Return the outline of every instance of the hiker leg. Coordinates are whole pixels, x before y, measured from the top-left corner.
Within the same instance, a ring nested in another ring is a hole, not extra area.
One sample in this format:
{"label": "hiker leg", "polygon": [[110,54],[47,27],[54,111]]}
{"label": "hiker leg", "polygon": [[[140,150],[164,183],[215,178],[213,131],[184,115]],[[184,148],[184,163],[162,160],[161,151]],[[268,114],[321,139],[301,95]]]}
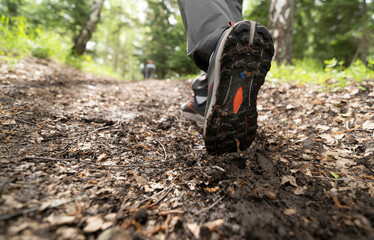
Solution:
{"label": "hiker leg", "polygon": [[212,53],[217,42],[224,30],[229,27],[229,22],[237,22],[242,20],[242,0],[178,0],[183,22],[187,33],[187,40],[188,44],[187,49],[188,56],[193,60],[198,67],[204,71],[207,71],[210,56]]}

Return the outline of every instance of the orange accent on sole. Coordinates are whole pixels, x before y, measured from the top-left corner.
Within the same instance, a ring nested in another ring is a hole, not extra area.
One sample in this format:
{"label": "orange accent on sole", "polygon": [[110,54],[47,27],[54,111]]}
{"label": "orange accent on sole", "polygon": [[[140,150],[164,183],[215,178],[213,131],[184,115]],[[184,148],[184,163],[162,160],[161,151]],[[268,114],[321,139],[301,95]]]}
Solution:
{"label": "orange accent on sole", "polygon": [[251,76],[251,72],[245,71],[242,72],[247,76],[244,78],[247,78]]}
{"label": "orange accent on sole", "polygon": [[193,105],[193,104],[194,103],[190,102],[189,101],[188,106],[191,110],[194,110]]}
{"label": "orange accent on sole", "polygon": [[219,131],[220,127],[223,117],[221,117],[217,128],[216,136],[218,136]]}
{"label": "orange accent on sole", "polygon": [[243,101],[243,88],[241,87],[240,86],[236,93],[235,97],[233,101],[233,110],[235,114],[238,112],[241,105]]}
{"label": "orange accent on sole", "polygon": [[245,116],[246,126],[246,133],[247,135],[248,125],[248,121],[247,116]]}

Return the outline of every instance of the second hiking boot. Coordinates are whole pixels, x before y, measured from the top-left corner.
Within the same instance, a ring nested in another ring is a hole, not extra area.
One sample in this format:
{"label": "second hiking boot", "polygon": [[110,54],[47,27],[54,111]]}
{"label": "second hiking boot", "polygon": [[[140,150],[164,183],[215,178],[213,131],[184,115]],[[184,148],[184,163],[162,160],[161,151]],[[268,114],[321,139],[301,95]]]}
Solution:
{"label": "second hiking boot", "polygon": [[226,30],[222,35],[210,60],[208,72],[208,93],[207,106],[205,111],[204,128],[203,130],[206,148],[209,154],[221,154],[227,152],[243,151],[249,147],[255,138],[257,127],[257,110],[256,105],[258,91],[265,81],[265,77],[270,68],[272,58],[274,53],[273,40],[268,30],[260,24],[252,21],[241,21]]}
{"label": "second hiking boot", "polygon": [[193,94],[193,98],[186,102],[182,105],[182,115],[188,119],[192,120],[193,121],[201,128],[203,128],[204,122],[204,117],[208,92],[208,80],[207,75],[205,72],[201,71],[201,73],[194,80],[192,86]]}

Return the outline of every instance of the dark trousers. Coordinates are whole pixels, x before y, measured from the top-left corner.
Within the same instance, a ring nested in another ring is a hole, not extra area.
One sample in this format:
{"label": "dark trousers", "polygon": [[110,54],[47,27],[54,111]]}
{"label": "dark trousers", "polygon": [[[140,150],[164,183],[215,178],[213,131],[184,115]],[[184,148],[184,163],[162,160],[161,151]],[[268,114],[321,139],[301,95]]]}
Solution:
{"label": "dark trousers", "polygon": [[209,59],[213,51],[217,42],[224,30],[229,27],[229,22],[238,22],[243,20],[242,11],[242,0],[178,0],[180,10],[185,28],[187,32],[187,54],[202,71],[207,71],[209,63]]}

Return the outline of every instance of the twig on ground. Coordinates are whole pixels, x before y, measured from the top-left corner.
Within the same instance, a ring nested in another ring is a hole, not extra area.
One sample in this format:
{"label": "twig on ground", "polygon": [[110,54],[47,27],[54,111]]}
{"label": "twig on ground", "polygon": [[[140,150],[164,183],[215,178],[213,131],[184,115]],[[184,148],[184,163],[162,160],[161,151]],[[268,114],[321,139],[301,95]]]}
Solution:
{"label": "twig on ground", "polygon": [[337,197],[334,197],[332,198],[335,204],[341,209],[349,209],[349,207],[341,204],[338,199]]}
{"label": "twig on ground", "polygon": [[81,161],[84,163],[98,167],[102,167],[106,169],[103,170],[111,170],[111,166],[113,168],[119,168],[123,170],[129,169],[142,167],[155,168],[159,167],[159,166],[148,164],[136,164],[126,165],[104,164],[98,164],[87,161]]}
{"label": "twig on ground", "polygon": [[166,188],[159,192],[155,194],[150,197],[146,196],[148,198],[140,202],[140,206],[141,205],[146,202],[150,200],[148,199],[151,199],[161,194],[166,191],[168,191],[171,187],[171,186],[167,188]]}
{"label": "twig on ground", "polygon": [[4,96],[4,97],[10,99],[8,100],[13,100],[14,102],[15,99],[11,97],[10,97],[5,94],[1,92],[0,93],[0,94]]}
{"label": "twig on ground", "polygon": [[161,145],[162,148],[164,152],[164,161],[168,160],[167,159],[167,153],[164,146],[161,142],[156,139],[155,140],[156,142]]}
{"label": "twig on ground", "polygon": [[89,135],[95,132],[96,132],[110,128],[119,125],[118,123],[116,124],[115,124],[107,126],[100,127],[90,131],[88,131],[84,137],[83,142],[83,146],[86,142],[86,140]]}
{"label": "twig on ground", "polygon": [[35,127],[36,124],[32,122],[28,122],[20,119],[16,119],[15,118],[16,122],[20,122],[26,124],[34,125]]}
{"label": "twig on ground", "polygon": [[209,210],[219,203],[225,196],[223,196],[221,197],[211,205],[208,207],[202,209],[195,214],[198,215]]}
{"label": "twig on ground", "polygon": [[7,179],[1,183],[0,186],[0,191],[4,188],[5,188],[6,185],[10,182],[11,182],[12,179]]}
{"label": "twig on ground", "polygon": [[155,206],[162,201],[163,201],[173,188],[175,186],[173,185],[171,186],[170,186],[166,193],[158,200],[154,203],[148,206],[148,208],[151,208]]}
{"label": "twig on ground", "polygon": [[50,161],[58,162],[61,161],[81,161],[78,159],[72,159],[70,158],[66,159],[56,158],[40,157],[27,156],[23,158],[22,157],[21,161],[31,160],[35,160]]}
{"label": "twig on ground", "polygon": [[218,166],[212,166],[213,169],[215,169],[219,170],[223,172],[225,172],[225,169],[222,168]]}
{"label": "twig on ground", "polygon": [[334,181],[348,181],[363,182],[374,182],[374,181],[362,180],[357,179],[343,178],[333,178],[322,176],[311,176],[309,177],[316,178],[320,178],[329,180]]}
{"label": "twig on ground", "polygon": [[[92,164],[90,165],[94,165],[89,168],[93,170],[98,170],[115,171],[124,171],[136,168],[142,167],[153,168],[157,168],[161,166],[151,165],[130,165],[126,166],[114,165],[106,165]],[[114,168],[109,168],[110,166]],[[98,168],[101,167],[103,168]]]}
{"label": "twig on ground", "polygon": [[185,212],[185,211],[177,209],[173,209],[171,210],[167,210],[159,211],[158,215],[159,214],[161,216],[167,215],[170,214],[184,214]]}
{"label": "twig on ground", "polygon": [[3,221],[11,219],[15,217],[19,217],[18,216],[27,214],[35,211],[39,209],[39,207],[40,206],[28,209],[17,211],[14,213],[10,214],[0,215],[0,221]]}
{"label": "twig on ground", "polygon": [[105,129],[109,129],[108,128],[116,126],[118,124],[113,124],[115,125],[104,126],[93,130],[89,132],[89,134],[100,131]]}
{"label": "twig on ground", "polygon": [[236,141],[237,151],[239,154],[241,152],[240,147],[240,142],[235,136],[234,139]]}
{"label": "twig on ground", "polygon": [[119,170],[118,168],[120,168],[120,170],[123,170],[134,168],[143,167],[147,167],[151,168],[153,167],[157,168],[159,166],[148,164],[139,164],[125,165],[99,164],[92,162],[84,160],[74,159],[65,159],[57,158],[37,157],[24,157],[26,158],[22,158],[21,161],[30,160],[39,160],[43,161],[60,162],[69,161],[67,162],[77,161],[77,162],[104,168],[106,168],[102,170]]}

